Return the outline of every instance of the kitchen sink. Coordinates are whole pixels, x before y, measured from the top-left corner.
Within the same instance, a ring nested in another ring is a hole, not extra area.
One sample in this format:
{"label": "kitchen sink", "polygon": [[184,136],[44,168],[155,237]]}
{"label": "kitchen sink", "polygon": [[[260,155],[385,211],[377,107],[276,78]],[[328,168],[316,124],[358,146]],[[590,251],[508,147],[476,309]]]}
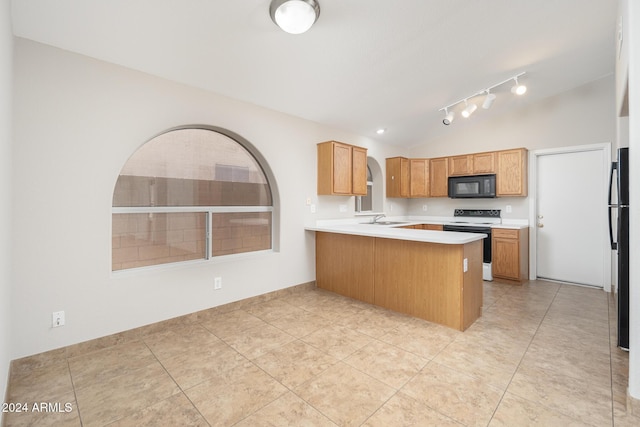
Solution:
{"label": "kitchen sink", "polygon": [[369,224],[376,225],[396,225],[407,224],[407,222],[388,221],[377,221],[373,223],[369,223]]}

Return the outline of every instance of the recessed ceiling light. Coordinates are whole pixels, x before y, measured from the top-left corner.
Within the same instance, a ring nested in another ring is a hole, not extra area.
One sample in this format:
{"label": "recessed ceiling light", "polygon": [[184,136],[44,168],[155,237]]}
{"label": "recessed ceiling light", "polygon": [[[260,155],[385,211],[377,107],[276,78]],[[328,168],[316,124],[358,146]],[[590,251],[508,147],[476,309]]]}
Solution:
{"label": "recessed ceiling light", "polygon": [[386,129],[385,128],[381,128],[377,130],[376,133],[380,135],[385,133],[386,131]]}

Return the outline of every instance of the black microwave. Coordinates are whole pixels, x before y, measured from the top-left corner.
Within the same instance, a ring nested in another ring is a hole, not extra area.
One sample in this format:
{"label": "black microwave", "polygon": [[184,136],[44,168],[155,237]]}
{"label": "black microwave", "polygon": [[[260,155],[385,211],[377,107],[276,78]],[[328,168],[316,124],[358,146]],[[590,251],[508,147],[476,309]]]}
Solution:
{"label": "black microwave", "polygon": [[448,177],[448,196],[451,198],[496,198],[496,174],[488,174],[486,175],[476,175],[470,176]]}

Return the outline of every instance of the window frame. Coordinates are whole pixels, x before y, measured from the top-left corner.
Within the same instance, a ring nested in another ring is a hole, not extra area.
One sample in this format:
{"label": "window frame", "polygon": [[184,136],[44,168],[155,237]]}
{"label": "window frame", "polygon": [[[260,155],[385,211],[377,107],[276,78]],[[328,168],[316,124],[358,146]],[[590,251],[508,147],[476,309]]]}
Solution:
{"label": "window frame", "polygon": [[[274,176],[270,169],[266,160],[251,143],[234,133],[220,128],[208,126],[180,126],[157,134],[138,147],[134,153],[143,146],[158,137],[167,133],[182,130],[202,130],[214,132],[221,134],[238,144],[253,158],[265,177],[270,195],[271,205],[252,206],[248,205],[216,206],[113,206],[113,197],[116,187],[115,183],[112,197],[111,216],[111,236],[113,236],[113,220],[114,214],[142,214],[165,213],[206,213],[205,237],[206,241],[206,248],[204,258],[154,264],[143,266],[113,270],[113,239],[111,245],[111,265],[110,270],[112,275],[124,275],[141,272],[176,268],[195,264],[223,262],[231,260],[278,252],[277,230],[279,230],[279,222],[277,205],[278,195]],[[213,255],[214,236],[212,231],[213,215],[220,213],[260,213],[263,212],[271,212],[270,231],[270,248],[266,249],[218,255]],[[120,177],[127,159],[121,168],[116,180]]]}

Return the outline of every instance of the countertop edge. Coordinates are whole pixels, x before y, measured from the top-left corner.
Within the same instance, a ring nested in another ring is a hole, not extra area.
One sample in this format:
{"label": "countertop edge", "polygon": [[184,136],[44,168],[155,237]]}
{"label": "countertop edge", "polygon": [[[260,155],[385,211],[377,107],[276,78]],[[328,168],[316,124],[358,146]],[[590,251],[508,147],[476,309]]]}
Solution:
{"label": "countertop edge", "polygon": [[484,239],[488,235],[479,233],[448,232],[431,230],[419,230],[398,228],[405,225],[411,225],[411,221],[400,226],[390,226],[363,224],[351,224],[327,226],[306,226],[304,230],[318,232],[323,232],[389,239],[415,241],[419,242],[454,245],[465,244]]}

